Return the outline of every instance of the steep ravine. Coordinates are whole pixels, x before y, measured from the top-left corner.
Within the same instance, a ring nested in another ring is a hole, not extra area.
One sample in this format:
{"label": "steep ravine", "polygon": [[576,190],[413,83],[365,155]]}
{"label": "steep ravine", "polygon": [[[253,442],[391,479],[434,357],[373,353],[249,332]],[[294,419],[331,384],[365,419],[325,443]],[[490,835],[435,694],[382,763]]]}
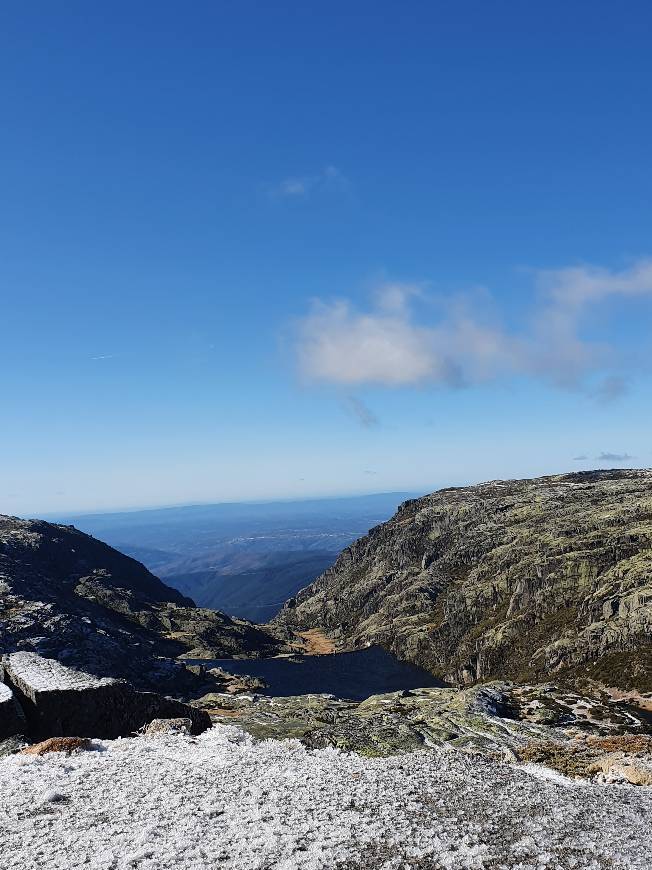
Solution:
{"label": "steep ravine", "polygon": [[528,480],[496,481],[469,487],[443,490],[402,504],[395,516],[343,551],[333,567],[288,602],[271,626],[285,634],[319,628],[331,637],[340,649],[356,649],[376,642],[452,683],[465,684],[495,678],[527,682],[546,680],[553,676],[592,677],[607,684],[652,691],[652,472],[648,470],[613,470],[570,474]]}

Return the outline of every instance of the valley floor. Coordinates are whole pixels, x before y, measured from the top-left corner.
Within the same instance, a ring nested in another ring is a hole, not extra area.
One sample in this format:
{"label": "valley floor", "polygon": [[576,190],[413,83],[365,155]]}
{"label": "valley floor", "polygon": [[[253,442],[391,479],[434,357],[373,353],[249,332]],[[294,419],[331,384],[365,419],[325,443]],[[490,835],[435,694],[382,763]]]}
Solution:
{"label": "valley floor", "polygon": [[73,870],[80,867],[102,870],[183,868],[189,870],[218,867],[236,870],[342,870],[386,868],[528,870],[623,868],[649,868],[652,845],[652,788],[574,782],[540,768],[518,768],[447,750],[433,750],[376,760],[329,750],[309,751],[295,741],[254,742],[237,728],[217,725],[199,737],[165,735],[96,742],[97,750],[73,755],[52,754],[41,757],[16,755],[0,760],[0,863],[1,870]]}

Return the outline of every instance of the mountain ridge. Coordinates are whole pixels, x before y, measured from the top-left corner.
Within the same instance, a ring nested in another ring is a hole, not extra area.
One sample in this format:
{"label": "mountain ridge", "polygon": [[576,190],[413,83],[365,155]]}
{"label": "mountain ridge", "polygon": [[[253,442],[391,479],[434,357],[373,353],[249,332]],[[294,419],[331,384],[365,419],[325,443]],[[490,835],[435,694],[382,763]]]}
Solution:
{"label": "mountain ridge", "polygon": [[243,620],[234,620],[222,613],[196,607],[193,601],[154,576],[139,562],[71,526],[0,515],[0,645],[4,652],[23,650],[39,653],[99,676],[123,677],[139,688],[182,690],[197,682],[195,675],[176,659],[181,656],[192,658],[274,654],[282,645],[265,630]]}
{"label": "mountain ridge", "polygon": [[652,470],[615,469],[509,481],[491,481],[469,487],[450,488],[404,502],[391,520],[378,526],[342,552],[333,566],[286,604],[272,626],[287,633],[319,627],[335,641],[338,649],[354,649],[375,643],[453,683],[465,685],[497,677],[523,682],[547,680],[553,675],[588,676],[622,687],[652,690]]}

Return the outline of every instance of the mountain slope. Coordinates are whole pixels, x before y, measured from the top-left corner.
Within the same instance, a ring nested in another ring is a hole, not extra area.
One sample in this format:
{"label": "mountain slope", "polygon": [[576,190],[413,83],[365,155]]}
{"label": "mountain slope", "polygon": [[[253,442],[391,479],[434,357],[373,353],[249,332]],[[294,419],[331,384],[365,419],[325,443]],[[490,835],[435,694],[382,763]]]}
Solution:
{"label": "mountain slope", "polygon": [[216,563],[208,568],[196,568],[190,563],[187,570],[167,574],[165,579],[178,590],[191,596],[202,606],[219,609],[227,613],[258,622],[267,621],[280,611],[285,601],[318,576],[334,562],[337,554],[331,551],[307,550],[262,552],[242,550],[234,553],[227,553],[216,559]]}
{"label": "mountain slope", "polygon": [[611,685],[652,690],[652,471],[617,470],[569,474],[531,480],[502,481],[442,491],[404,503],[394,517],[342,552],[335,565],[288,603],[273,624],[284,632],[321,628],[344,650],[377,643],[449,680],[462,684],[498,677],[524,681],[543,680],[553,673],[587,673]]}
{"label": "mountain slope", "polygon": [[156,688],[191,681],[181,664],[173,660],[178,656],[210,654],[219,656],[272,654],[279,645],[267,632],[243,621],[233,620],[222,613],[196,608],[192,600],[162,583],[141,564],[72,527],[0,516],[0,651],[32,650],[100,676],[122,676],[140,687]]}
{"label": "mountain slope", "polygon": [[317,577],[333,563],[340,551],[393,514],[400,503],[416,493],[381,493],[363,496],[277,502],[201,505],[74,517],[64,520],[97,537],[142,562],[154,573],[204,607],[217,608],[233,616],[264,622],[272,618],[286,600]]}

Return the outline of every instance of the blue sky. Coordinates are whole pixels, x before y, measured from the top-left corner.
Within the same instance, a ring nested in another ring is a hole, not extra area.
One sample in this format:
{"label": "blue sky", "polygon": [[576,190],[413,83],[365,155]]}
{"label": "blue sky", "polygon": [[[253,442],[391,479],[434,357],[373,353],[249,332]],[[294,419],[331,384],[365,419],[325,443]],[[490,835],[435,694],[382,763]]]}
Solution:
{"label": "blue sky", "polygon": [[0,405],[0,512],[20,514],[209,501],[306,496],[400,489],[422,491],[453,484],[593,467],[651,465],[652,194],[650,5],[646,3],[563,2],[240,2],[45,3],[5,5],[0,13],[0,258],[2,401]]}

